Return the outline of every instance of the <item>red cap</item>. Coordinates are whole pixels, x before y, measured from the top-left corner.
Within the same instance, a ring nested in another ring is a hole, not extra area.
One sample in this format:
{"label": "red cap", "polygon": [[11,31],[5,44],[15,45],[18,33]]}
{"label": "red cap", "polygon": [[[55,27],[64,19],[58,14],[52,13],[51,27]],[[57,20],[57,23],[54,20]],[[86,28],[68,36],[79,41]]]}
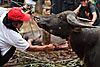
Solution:
{"label": "red cap", "polygon": [[13,7],[13,8],[9,10],[8,15],[8,19],[10,19],[16,21],[20,20],[23,21],[29,21],[31,17],[29,14],[26,14],[22,13],[21,9],[17,7]]}

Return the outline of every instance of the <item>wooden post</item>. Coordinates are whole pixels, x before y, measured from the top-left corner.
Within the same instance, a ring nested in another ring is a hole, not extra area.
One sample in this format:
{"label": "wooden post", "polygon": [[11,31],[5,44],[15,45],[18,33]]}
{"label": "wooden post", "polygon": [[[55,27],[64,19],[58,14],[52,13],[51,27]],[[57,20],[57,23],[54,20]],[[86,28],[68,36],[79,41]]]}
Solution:
{"label": "wooden post", "polygon": [[43,30],[42,41],[42,45],[46,45],[50,44],[51,40],[51,36],[50,33],[46,32],[48,31]]}
{"label": "wooden post", "polygon": [[41,14],[42,14],[42,0],[38,0],[35,7],[35,12],[37,12]]}

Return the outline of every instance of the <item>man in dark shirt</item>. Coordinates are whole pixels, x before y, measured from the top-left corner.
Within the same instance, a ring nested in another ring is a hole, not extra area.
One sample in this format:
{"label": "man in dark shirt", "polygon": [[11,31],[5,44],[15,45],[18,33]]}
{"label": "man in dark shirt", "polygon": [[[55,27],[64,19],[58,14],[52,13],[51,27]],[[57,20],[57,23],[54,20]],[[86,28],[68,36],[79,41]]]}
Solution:
{"label": "man in dark shirt", "polygon": [[99,12],[97,8],[90,2],[88,1],[90,0],[80,0],[80,4],[81,3],[78,7],[79,8],[77,8],[73,11],[80,17],[89,19],[93,21],[94,22],[89,22],[90,25],[94,25],[95,26],[99,25]]}

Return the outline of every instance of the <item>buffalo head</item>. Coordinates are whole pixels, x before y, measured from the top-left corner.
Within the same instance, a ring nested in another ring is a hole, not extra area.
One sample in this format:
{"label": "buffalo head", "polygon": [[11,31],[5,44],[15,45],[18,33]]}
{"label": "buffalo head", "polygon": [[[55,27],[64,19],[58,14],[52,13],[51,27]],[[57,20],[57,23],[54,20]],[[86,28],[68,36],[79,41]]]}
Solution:
{"label": "buffalo head", "polygon": [[[85,19],[77,17],[74,12],[70,11],[66,11],[61,13],[60,13],[56,15],[46,16],[41,16],[39,21],[38,22],[39,27],[43,28],[44,29],[50,33],[56,35],[57,36],[61,36],[59,37],[63,38],[70,37],[68,36],[72,33],[71,32],[77,29],[78,30],[82,28],[87,28],[92,27],[94,26],[87,25],[89,24],[85,22],[90,22],[90,20]],[[83,20],[83,22],[79,21],[82,20]]]}

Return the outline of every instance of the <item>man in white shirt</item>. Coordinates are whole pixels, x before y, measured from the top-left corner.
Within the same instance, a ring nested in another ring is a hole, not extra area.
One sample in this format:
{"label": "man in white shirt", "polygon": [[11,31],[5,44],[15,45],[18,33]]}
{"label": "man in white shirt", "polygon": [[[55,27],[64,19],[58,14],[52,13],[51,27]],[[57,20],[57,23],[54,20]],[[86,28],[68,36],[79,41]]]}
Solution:
{"label": "man in white shirt", "polygon": [[30,52],[39,51],[52,50],[56,47],[52,45],[54,44],[52,44],[41,46],[33,46],[27,42],[27,41],[23,39],[21,35],[19,34],[17,30],[19,30],[22,25],[23,25],[23,21],[29,21],[31,17],[29,14],[23,13],[22,12],[20,8],[16,7],[15,7],[11,9],[10,8],[9,12],[3,14],[0,18],[0,49],[1,53],[0,60],[0,66],[3,66],[6,62],[7,64],[7,62],[12,56],[16,48],[17,49],[21,51],[32,51]]}

